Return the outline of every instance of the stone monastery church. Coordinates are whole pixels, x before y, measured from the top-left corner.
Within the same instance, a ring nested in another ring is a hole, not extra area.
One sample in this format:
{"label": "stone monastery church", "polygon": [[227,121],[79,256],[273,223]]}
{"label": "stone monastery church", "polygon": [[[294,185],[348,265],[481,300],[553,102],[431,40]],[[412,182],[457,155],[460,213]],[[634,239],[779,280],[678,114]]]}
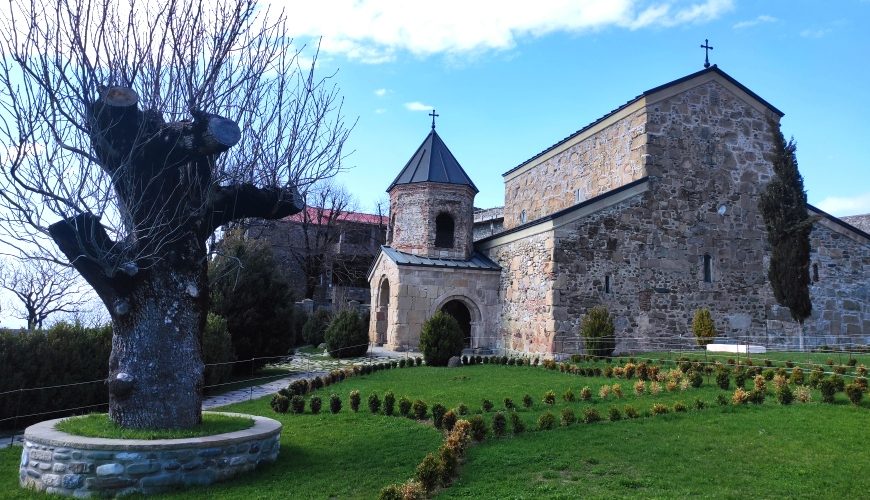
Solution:
{"label": "stone monastery church", "polygon": [[[709,308],[720,336],[769,346],[798,347],[798,329],[787,309],[776,304],[766,274],[770,256],[765,227],[758,205],[759,196],[772,176],[773,136],[769,119],[779,122],[782,112],[714,65],[703,70],[649,90],[503,174],[505,186],[503,231],[473,242],[474,183],[433,128],[387,190],[390,197],[390,221],[387,238],[369,273],[372,309],[370,340],[396,350],[417,348],[422,323],[440,309],[453,315],[465,330],[469,347],[545,354],[583,352],[578,328],[582,317],[592,306],[605,305],[615,319],[618,352],[695,344],[690,325],[696,308]],[[870,344],[870,235],[815,208],[809,207],[815,222],[811,237],[811,288],[813,313],[803,326],[805,345]]]}

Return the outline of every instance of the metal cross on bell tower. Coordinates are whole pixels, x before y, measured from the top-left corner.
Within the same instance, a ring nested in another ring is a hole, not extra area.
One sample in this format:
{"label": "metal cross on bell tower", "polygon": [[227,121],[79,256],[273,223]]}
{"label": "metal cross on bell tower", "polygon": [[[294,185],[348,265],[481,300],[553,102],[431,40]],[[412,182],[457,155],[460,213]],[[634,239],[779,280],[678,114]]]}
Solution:
{"label": "metal cross on bell tower", "polygon": [[434,108],[431,113],[427,116],[431,116],[432,118],[432,122],[431,127],[433,131],[435,128],[435,118],[441,115],[437,114],[436,113]]}
{"label": "metal cross on bell tower", "polygon": [[714,49],[711,45],[710,47],[708,39],[705,39],[705,44],[700,46],[700,47],[705,49],[705,59],[704,68],[709,68],[710,66],[708,55],[709,51]]}

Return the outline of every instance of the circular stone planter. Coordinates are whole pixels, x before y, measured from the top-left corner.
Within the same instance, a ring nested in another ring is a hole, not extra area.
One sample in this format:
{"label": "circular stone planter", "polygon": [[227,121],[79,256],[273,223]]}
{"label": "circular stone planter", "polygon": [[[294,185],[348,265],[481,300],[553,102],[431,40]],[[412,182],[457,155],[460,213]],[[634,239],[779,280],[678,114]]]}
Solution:
{"label": "circular stone planter", "polygon": [[140,440],[109,439],[78,436],[56,430],[55,426],[61,419],[45,421],[28,427],[25,431],[19,477],[21,487],[55,494],[78,497],[126,495],[132,493],[156,493],[193,485],[206,485],[233,477],[252,470],[260,464],[276,461],[280,446],[281,423],[269,418],[231,413],[224,414],[254,418],[254,425],[249,429],[216,435],[182,439]]}

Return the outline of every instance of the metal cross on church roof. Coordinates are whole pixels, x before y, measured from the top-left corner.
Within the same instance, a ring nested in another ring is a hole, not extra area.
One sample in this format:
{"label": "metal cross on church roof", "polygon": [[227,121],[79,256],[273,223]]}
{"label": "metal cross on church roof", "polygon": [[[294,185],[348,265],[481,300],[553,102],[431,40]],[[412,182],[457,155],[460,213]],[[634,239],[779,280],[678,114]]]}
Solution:
{"label": "metal cross on church roof", "polygon": [[437,114],[436,113],[434,108],[431,113],[427,116],[431,116],[432,118],[432,123],[431,127],[433,131],[435,128],[435,118],[441,115]]}
{"label": "metal cross on church roof", "polygon": [[713,46],[709,46],[709,42],[708,39],[705,39],[705,44],[700,46],[700,47],[705,49],[705,60],[704,67],[708,69],[710,65],[708,56],[709,50],[713,50]]}

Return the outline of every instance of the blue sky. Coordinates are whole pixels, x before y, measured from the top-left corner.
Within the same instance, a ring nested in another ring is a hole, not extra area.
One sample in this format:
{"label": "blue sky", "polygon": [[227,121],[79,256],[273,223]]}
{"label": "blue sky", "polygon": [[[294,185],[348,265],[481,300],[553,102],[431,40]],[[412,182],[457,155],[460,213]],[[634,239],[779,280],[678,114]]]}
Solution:
{"label": "blue sky", "polygon": [[810,202],[838,216],[870,212],[870,161],[864,147],[870,113],[870,44],[863,29],[870,21],[870,0],[811,1],[785,0],[521,1],[345,1],[301,2],[275,0],[291,9],[291,28],[300,42],[323,35],[319,65],[323,75],[338,70],[335,79],[345,97],[345,114],[359,120],[348,144],[350,170],[338,177],[358,198],[362,209],[371,209],[429,131],[431,107],[438,109],[437,130],[481,191],[475,205],[487,207],[503,204],[502,173],[646,90],[704,68],[704,39],[714,47],[709,60],[785,113],[782,124],[786,136],[794,136]]}

